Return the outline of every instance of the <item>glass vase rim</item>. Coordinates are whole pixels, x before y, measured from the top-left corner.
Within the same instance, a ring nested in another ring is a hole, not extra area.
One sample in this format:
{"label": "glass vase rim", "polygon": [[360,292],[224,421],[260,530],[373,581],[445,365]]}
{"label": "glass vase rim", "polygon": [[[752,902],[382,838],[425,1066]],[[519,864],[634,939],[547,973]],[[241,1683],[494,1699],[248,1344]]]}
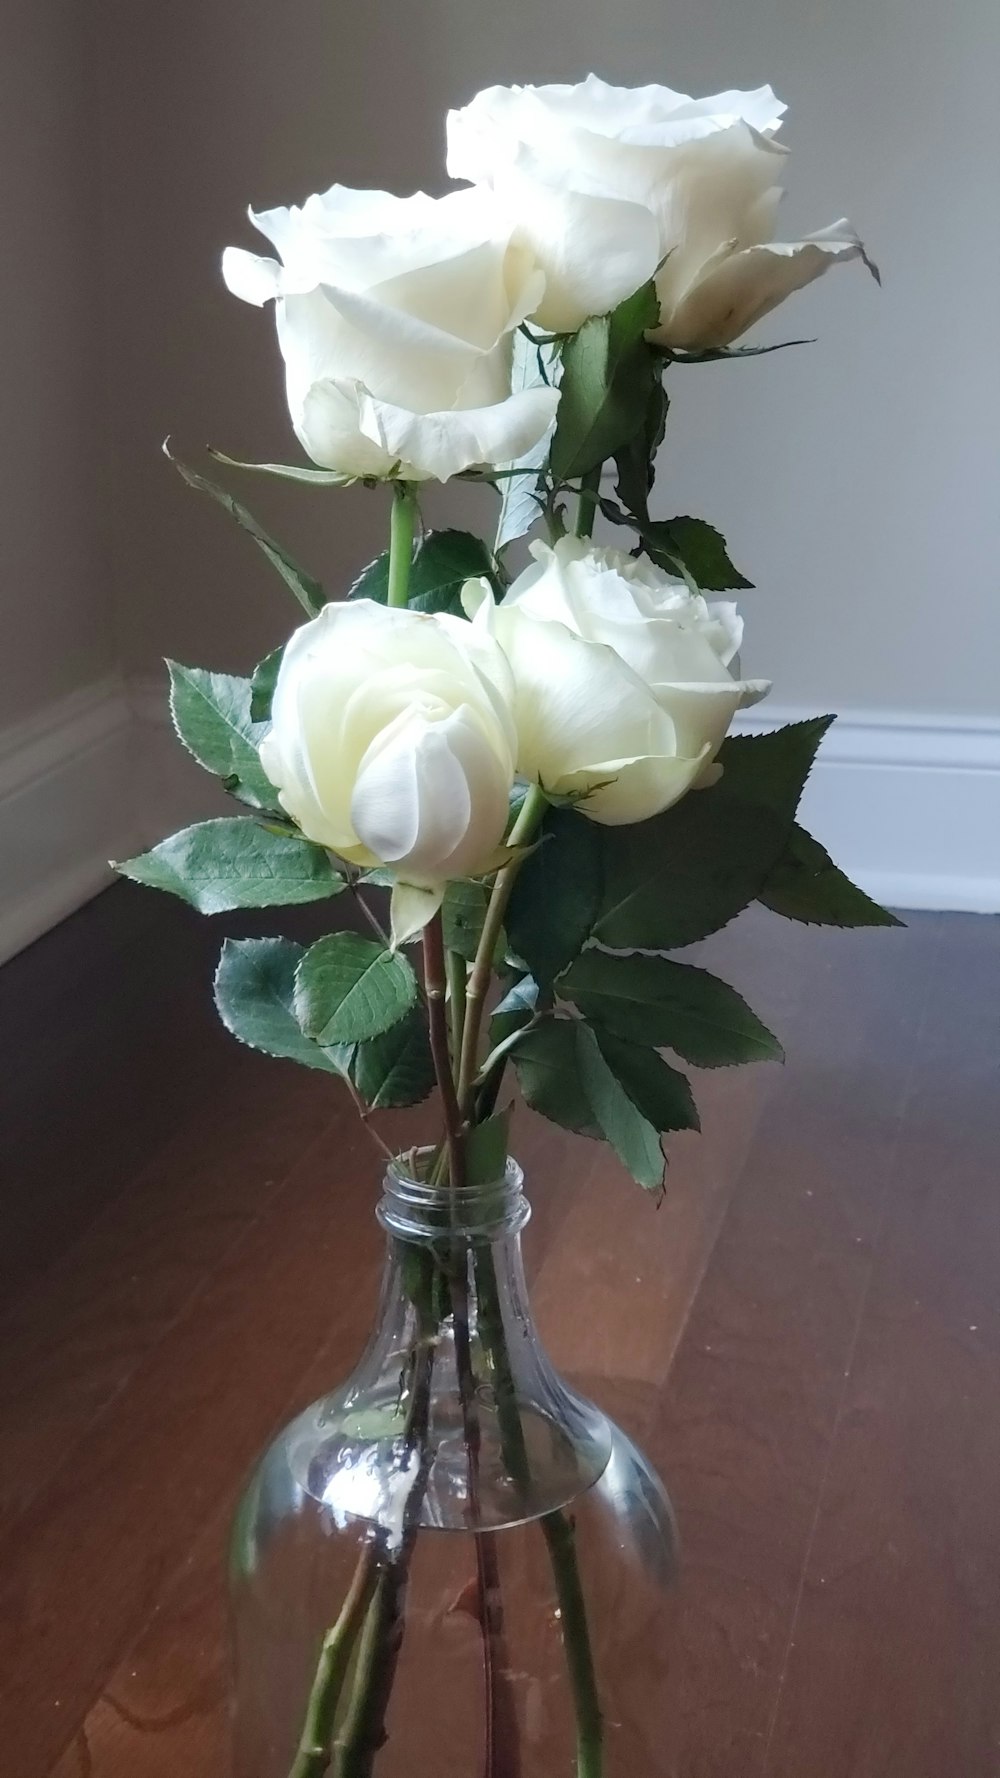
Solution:
{"label": "glass vase rim", "polygon": [[412,1157],[430,1158],[436,1152],[430,1145],[398,1154],[386,1165],[382,1196],[376,1212],[379,1221],[391,1234],[438,1239],[443,1235],[465,1237],[510,1235],[520,1231],[531,1215],[530,1205],[523,1192],[524,1172],[515,1158],[508,1154],[503,1171],[494,1178],[454,1187],[420,1178]]}

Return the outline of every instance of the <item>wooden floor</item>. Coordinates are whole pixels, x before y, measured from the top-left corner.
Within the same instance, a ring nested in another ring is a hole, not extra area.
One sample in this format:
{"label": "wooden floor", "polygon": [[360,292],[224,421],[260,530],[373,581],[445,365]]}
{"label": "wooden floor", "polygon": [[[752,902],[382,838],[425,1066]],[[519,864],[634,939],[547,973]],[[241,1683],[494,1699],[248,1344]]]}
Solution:
{"label": "wooden floor", "polygon": [[[742,920],[705,950],[787,1041],[789,1064],[701,1076],[698,1089],[707,1135],[675,1141],[668,1199],[658,1212],[596,1147],[525,1119],[516,1140],[537,1212],[526,1239],[539,1319],[554,1357],[645,1444],[669,1481],[686,1551],[679,1638],[661,1711],[672,1778],[995,1778],[1000,1771],[1000,922],[917,914],[906,932],[843,935],[795,928],[763,915]],[[241,1475],[273,1429],[349,1367],[371,1307],[381,1245],[372,1217],[377,1164],[329,1079],[243,1051],[214,1023],[208,983],[222,931],[253,931],[251,922],[202,922],[170,902],[121,884],[0,972],[0,1200],[4,1302],[0,1324],[0,1778],[226,1778],[222,1541]]]}

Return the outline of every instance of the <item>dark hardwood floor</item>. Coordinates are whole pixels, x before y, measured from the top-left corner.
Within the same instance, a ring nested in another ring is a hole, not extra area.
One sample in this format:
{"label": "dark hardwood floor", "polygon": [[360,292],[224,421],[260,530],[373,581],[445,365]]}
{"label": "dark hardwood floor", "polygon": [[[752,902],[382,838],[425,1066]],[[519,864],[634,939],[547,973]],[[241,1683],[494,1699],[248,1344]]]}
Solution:
{"label": "dark hardwood floor", "polygon": [[[669,1481],[686,1554],[672,1675],[657,1705],[673,1778],[998,1778],[1000,1765],[1000,921],[915,914],[905,932],[843,934],[797,928],[763,915],[744,918],[704,950],[787,1042],[788,1065],[701,1075],[697,1083],[706,1135],[674,1141],[668,1198],[658,1211],[597,1147],[524,1117],[516,1138],[536,1212],[526,1238],[538,1316],[553,1356],[644,1443]],[[371,1310],[381,1248],[372,1215],[379,1166],[335,1084],[239,1048],[216,1024],[208,984],[223,931],[275,930],[276,920],[203,922],[166,900],[121,883],[0,971],[0,1269],[0,1778],[226,1778],[223,1547],[235,1493],[249,1462],[277,1426],[349,1368]],[[320,929],[314,913],[285,926]]]}

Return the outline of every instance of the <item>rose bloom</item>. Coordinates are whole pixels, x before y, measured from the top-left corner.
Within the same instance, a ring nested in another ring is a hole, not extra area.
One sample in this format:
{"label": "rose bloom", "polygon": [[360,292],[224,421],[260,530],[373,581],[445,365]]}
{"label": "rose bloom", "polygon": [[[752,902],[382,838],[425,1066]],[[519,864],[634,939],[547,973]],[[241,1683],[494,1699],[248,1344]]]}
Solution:
{"label": "rose bloom", "polygon": [[261,765],[278,790],[280,803],[307,836],[357,867],[387,866],[402,883],[428,888],[490,868],[507,824],[516,745],[510,706],[511,674],[501,651],[483,630],[462,619],[394,609],[364,599],[329,606],[292,635],[283,653],[272,703],[271,727],[260,745]]}
{"label": "rose bloom", "polygon": [[513,712],[518,736],[518,773],[558,796],[578,799],[581,813],[606,825],[634,824],[668,808],[690,789],[712,783],[719,770],[712,764],[737,708],[756,702],[770,689],[768,681],[744,681],[732,675],[742,637],[742,622],[731,602],[708,603],[648,561],[567,536],[552,547],[536,541],[531,547],[535,562],[513,583],[498,608],[490,612],[486,582],[469,582],[464,595],[466,606],[489,624],[509,660],[514,680]]}
{"label": "rose bloom", "polygon": [[473,465],[497,465],[517,458],[538,443],[553,422],[558,395],[546,387],[511,393],[512,334],[541,301],[545,280],[529,247],[511,242],[512,228],[486,193],[466,191],[435,199],[420,193],[406,198],[336,186],[298,206],[249,215],[278,250],[282,262],[230,247],[223,256],[223,276],[232,293],[258,306],[275,299],[279,343],[285,362],[288,406],[297,437],[314,462],[349,476],[383,476],[395,467],[406,479],[448,478]]}
{"label": "rose bloom", "polygon": [[664,87],[618,88],[591,75],[577,86],[490,87],[448,117],[448,170],[452,176],[491,188],[517,221],[517,239],[536,254],[546,273],[546,288],[534,317],[542,327],[572,332],[591,314],[606,312],[654,275],[662,314],[651,337],[671,348],[693,350],[729,344],[792,293],[825,272],[836,261],[865,257],[863,246],[847,220],[789,242],[773,242],[786,149],[774,139],[786,108],[767,86],[752,92],[732,91],[697,100]]}

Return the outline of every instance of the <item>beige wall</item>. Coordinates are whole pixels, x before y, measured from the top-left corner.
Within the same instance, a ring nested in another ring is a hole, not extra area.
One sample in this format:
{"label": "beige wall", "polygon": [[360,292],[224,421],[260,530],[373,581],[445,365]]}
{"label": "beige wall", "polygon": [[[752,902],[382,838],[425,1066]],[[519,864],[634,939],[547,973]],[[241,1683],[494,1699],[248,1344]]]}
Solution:
{"label": "beige wall", "polygon": [[[442,109],[490,80],[575,78],[591,67],[625,82],[659,78],[695,91],[770,80],[791,106],[790,226],[817,227],[846,210],[863,230],[885,273],[881,295],[856,266],[838,272],[791,304],[765,337],[817,332],[819,344],[756,362],[674,373],[675,425],[663,467],[663,509],[697,512],[720,523],[759,590],[749,597],[748,671],[772,673],[782,704],[996,717],[1000,606],[997,600],[1000,358],[993,336],[1000,275],[996,85],[1000,67],[1000,15],[991,0],[715,0],[469,4],[469,0],[298,0],[284,8],[258,0],[177,0],[169,8],[106,0],[101,23],[107,127],[105,296],[113,425],[115,574],[123,645],[129,667],[147,673],[161,653],[239,667],[275,641],[294,614],[279,586],[222,516],[176,484],[157,447],[169,429],[189,450],[208,438],[237,452],[276,456],[292,451],[269,320],[226,296],[216,268],[225,243],[253,240],[241,217],[245,204],[291,200],[338,178],[353,184],[441,182]],[[246,486],[247,497],[334,587],[377,547],[381,498]]]}
{"label": "beige wall", "polygon": [[0,595],[4,640],[0,653],[0,729],[14,726],[46,705],[106,675],[115,665],[110,586],[103,552],[101,483],[104,446],[96,281],[98,257],[98,160],[87,7],[78,0],[7,0],[0,23],[0,166],[4,192],[2,253],[0,257],[0,339],[3,343],[3,385],[0,403]]}

